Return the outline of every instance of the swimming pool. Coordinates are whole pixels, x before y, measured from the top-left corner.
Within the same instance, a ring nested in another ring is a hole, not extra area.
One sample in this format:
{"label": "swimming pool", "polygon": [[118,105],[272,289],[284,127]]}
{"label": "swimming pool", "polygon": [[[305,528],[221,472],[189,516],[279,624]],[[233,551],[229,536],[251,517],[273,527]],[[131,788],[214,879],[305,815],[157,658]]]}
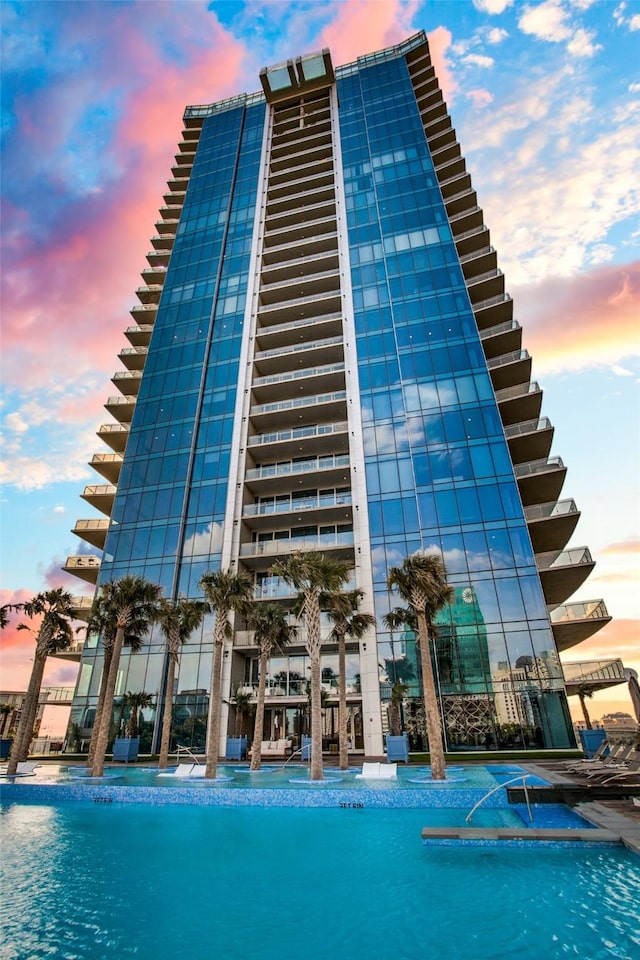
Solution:
{"label": "swimming pool", "polygon": [[[81,803],[3,804],[3,894],[0,916],[4,938],[3,960],[107,960],[111,958],[170,960],[288,960],[302,955],[307,960],[426,960],[493,960],[514,957],[524,960],[559,960],[569,955],[588,960],[636,960],[640,953],[636,913],[640,895],[640,858],[622,848],[590,845],[492,848],[423,846],[419,838],[426,816],[445,816],[445,810],[275,807],[267,808]],[[499,812],[480,810],[478,824]]]}

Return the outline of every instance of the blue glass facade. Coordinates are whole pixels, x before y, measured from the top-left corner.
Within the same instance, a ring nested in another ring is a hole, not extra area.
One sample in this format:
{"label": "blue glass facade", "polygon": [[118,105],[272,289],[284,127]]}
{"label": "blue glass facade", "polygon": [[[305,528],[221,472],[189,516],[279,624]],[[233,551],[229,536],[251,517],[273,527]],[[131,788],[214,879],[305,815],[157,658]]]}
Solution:
{"label": "blue glass facade", "polygon": [[[420,40],[419,63],[411,44],[340,69],[325,88],[316,76],[299,96],[292,82],[275,103],[257,96],[196,110],[193,158],[121,469],[98,582],[137,573],[162,586],[167,597],[199,597],[199,578],[222,564],[223,537],[234,563],[254,578],[256,599],[290,598],[291,591],[271,575],[272,561],[297,549],[333,550],[353,560],[358,584],[369,596],[378,624],[375,650],[353,644],[348,653],[351,728],[356,748],[380,753],[390,686],[398,679],[406,685],[405,721],[415,747],[425,746],[418,658],[413,634],[387,632],[381,619],[395,602],[387,593],[387,571],[417,550],[441,551],[455,600],[441,618],[433,656],[447,747],[571,746],[573,742],[561,671],[526,503],[547,517],[553,495],[522,494],[507,427],[514,422],[522,434],[539,429],[503,406],[488,358],[494,320],[479,321],[460,250],[483,257],[493,252],[478,222],[465,234],[455,224],[428,130],[447,141],[446,110],[432,104],[426,41]],[[211,655],[210,619],[182,650],[174,722],[179,740],[203,746]],[[307,663],[302,642],[269,667],[267,713],[273,729],[303,730]],[[166,650],[155,629],[140,656],[123,655],[120,689],[163,692]],[[75,721],[87,729],[98,690],[101,656],[94,639],[86,647],[73,710]],[[257,653],[244,633],[233,648],[225,695],[256,689]],[[323,657],[327,696],[335,696],[335,650]],[[370,544],[370,580],[356,560],[365,540]],[[361,415],[362,446],[354,438],[354,391]],[[328,743],[336,725],[335,705],[326,706]],[[516,371],[514,398],[532,393]],[[352,321],[356,346],[348,343]]]}

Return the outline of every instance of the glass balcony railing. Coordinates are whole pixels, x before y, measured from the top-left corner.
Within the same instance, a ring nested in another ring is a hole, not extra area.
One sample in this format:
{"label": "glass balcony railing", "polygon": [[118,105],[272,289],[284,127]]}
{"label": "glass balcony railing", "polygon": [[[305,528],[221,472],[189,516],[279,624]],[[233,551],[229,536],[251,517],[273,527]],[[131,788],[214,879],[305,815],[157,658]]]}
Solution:
{"label": "glass balcony railing", "polygon": [[245,471],[246,479],[262,479],[279,476],[279,477],[301,473],[305,473],[331,469],[337,467],[348,467],[350,462],[349,455],[328,455],[292,462],[267,465]]}
{"label": "glass balcony railing", "polygon": [[536,554],[536,563],[539,570],[547,570],[555,568],[570,566],[578,566],[584,564],[593,564],[593,559],[587,547],[579,547],[562,551],[558,555],[557,551],[552,551]]}
{"label": "glass balcony railing", "polygon": [[299,439],[330,435],[330,434],[347,432],[348,426],[348,422],[339,422],[341,423],[322,424],[306,427],[293,428],[286,430],[270,432],[253,436],[248,439],[248,446],[257,446],[276,442]]}
{"label": "glass balcony railing", "polygon": [[261,516],[330,507],[351,505],[352,501],[351,493],[336,495],[322,495],[302,497],[292,497],[286,500],[282,500],[248,505],[243,508],[243,515],[248,516]]}
{"label": "glass balcony railing", "polygon": [[342,319],[342,313],[338,311],[279,324],[260,327],[255,334],[259,337],[265,335],[269,335],[307,327],[320,323],[331,322]]}
{"label": "glass balcony railing", "polygon": [[508,320],[480,331],[480,339],[485,340],[501,334],[521,329],[519,322],[516,320]]}
{"label": "glass balcony railing", "polygon": [[271,556],[297,551],[318,551],[333,547],[354,547],[354,532],[336,532],[313,536],[284,538],[245,544],[241,545],[240,555],[244,557]]}
{"label": "glass balcony railing", "polygon": [[592,600],[583,602],[571,603],[556,607],[548,613],[552,623],[558,623],[576,621],[588,619],[607,619],[609,616],[606,606],[603,600]]}
{"label": "glass balcony railing", "polygon": [[[502,303],[509,301],[512,299],[509,293],[503,293],[486,299],[472,305],[474,312]],[[454,239],[459,240],[459,236]]]}
{"label": "glass balcony railing", "polygon": [[345,367],[344,363],[333,364],[301,369],[284,373],[266,376],[258,377],[253,380],[252,387],[256,387],[287,382],[288,381],[339,372],[344,372]]}
{"label": "glass balcony railing", "polygon": [[529,355],[527,350],[523,349],[522,350],[514,351],[504,354],[498,357],[487,360],[487,366],[490,370],[507,364],[530,359]]}
{"label": "glass balcony railing", "polygon": [[538,460],[523,464],[519,464],[514,467],[514,473],[517,479],[549,471],[564,469],[564,464],[561,458],[556,457]]}
{"label": "glass balcony railing", "polygon": [[336,392],[276,402],[257,405],[253,406],[250,411],[251,416],[263,413],[284,411],[285,410],[331,402],[346,400],[346,391],[336,391]]}
{"label": "glass balcony railing", "polygon": [[286,347],[272,349],[261,351],[255,353],[254,360],[261,360],[276,356],[278,357],[303,351],[319,349],[343,343],[343,337],[336,336],[319,340],[294,344]]}
{"label": "glass balcony railing", "polygon": [[520,384],[496,391],[496,398],[498,402],[518,398],[533,393],[537,393],[542,392],[538,382],[532,381],[527,384]]}
{"label": "glass balcony railing", "polygon": [[504,431],[507,439],[533,433],[539,431],[543,431],[551,429],[551,421],[546,417],[531,420],[505,427]]}
{"label": "glass balcony railing", "polygon": [[532,521],[575,514],[579,512],[576,504],[573,499],[562,500],[562,501],[533,505],[525,507],[525,517],[527,521]]}

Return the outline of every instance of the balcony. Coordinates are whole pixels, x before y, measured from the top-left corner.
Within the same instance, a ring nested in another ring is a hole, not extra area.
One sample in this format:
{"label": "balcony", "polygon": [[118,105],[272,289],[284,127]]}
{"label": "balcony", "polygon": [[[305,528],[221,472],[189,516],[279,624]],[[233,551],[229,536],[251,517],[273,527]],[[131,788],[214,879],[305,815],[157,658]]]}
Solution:
{"label": "balcony", "polygon": [[270,247],[263,247],[262,264],[263,270],[279,266],[287,267],[293,261],[299,258],[304,258],[312,260],[328,252],[337,254],[337,234],[335,228],[335,220],[330,218],[331,229],[316,235],[311,235],[301,239],[275,243]]}
{"label": "balcony", "polygon": [[159,284],[146,286],[137,288],[136,294],[142,304],[158,304],[163,290],[163,285]]}
{"label": "balcony", "polygon": [[459,257],[462,266],[465,279],[469,280],[475,276],[497,270],[497,251],[491,245],[487,245],[478,250],[475,250]]}
{"label": "balcony", "polygon": [[152,286],[155,285],[163,286],[166,276],[167,270],[166,266],[160,265],[154,265],[143,269],[141,276],[145,284]]}
{"label": "balcony", "polygon": [[[74,618],[83,621],[87,621],[93,605],[94,597],[93,595],[85,595],[81,596],[74,596],[73,603],[73,614]],[[77,640],[76,643],[80,645],[80,649],[81,651],[84,645],[84,640]]]}
{"label": "balcony", "polygon": [[487,227],[483,223],[466,231],[458,232],[454,239],[455,244],[459,255],[472,254],[483,249],[489,244],[490,238],[490,233]]}
{"label": "balcony", "polygon": [[264,326],[274,321],[280,323],[289,322],[339,312],[342,303],[340,291],[336,288],[333,292],[301,297],[291,300],[286,300],[266,306],[259,307],[258,318],[260,324]]}
{"label": "balcony", "polygon": [[120,454],[124,453],[129,434],[130,429],[128,425],[116,424],[102,424],[97,433],[98,437],[102,440],[116,453]]}
{"label": "balcony", "polygon": [[564,603],[585,581],[595,567],[590,551],[585,546],[559,552],[553,551],[539,554],[535,557],[545,597],[547,604],[552,605]]}
{"label": "balcony", "polygon": [[253,456],[263,458],[272,456],[283,458],[304,451],[306,446],[312,445],[314,453],[320,454],[329,453],[337,453],[346,454],[348,450],[348,423],[344,421],[337,423],[316,424],[305,427],[298,427],[255,435],[248,438],[248,446]]}
{"label": "balcony", "polygon": [[515,465],[514,472],[518,485],[523,505],[525,507],[558,499],[566,476],[566,469],[560,457],[555,457],[522,464]]}
{"label": "balcony", "polygon": [[496,268],[481,274],[475,274],[466,281],[467,288],[472,305],[482,302],[492,297],[504,295],[504,276],[501,270]]}
{"label": "balcony", "polygon": [[348,455],[340,454],[329,454],[304,459],[265,465],[246,470],[244,483],[253,491],[263,496],[272,493],[282,494],[294,490],[304,483],[308,486],[311,477],[313,482],[323,486],[341,486],[350,485],[350,459]]}
{"label": "balcony", "polygon": [[141,371],[133,370],[135,371],[119,371],[115,373],[111,380],[114,385],[123,395],[128,397],[133,396],[137,397],[142,375]]}
{"label": "balcony", "polygon": [[267,540],[259,542],[242,544],[240,548],[240,555],[248,566],[253,566],[252,561],[259,561],[267,558],[271,561],[295,552],[330,551],[340,557],[347,558],[353,554],[354,546],[354,532],[334,532],[325,534],[318,534],[314,536],[306,536]]}
{"label": "balcony", "polygon": [[486,359],[493,359],[508,353],[521,350],[522,329],[517,320],[508,320],[479,332]]}
{"label": "balcony", "polygon": [[[85,639],[77,639],[72,641],[70,645],[64,649],[53,652],[48,655],[52,657],[69,662],[79,663],[82,658],[82,654],[85,644]],[[68,699],[66,702],[62,693],[53,697],[48,697],[46,702],[50,703],[54,701],[59,705],[65,704],[71,705],[74,687],[68,688],[48,688],[54,691],[58,691],[69,690]],[[47,690],[43,687],[43,691],[46,695]],[[85,617],[77,619],[87,619]]]}
{"label": "balcony", "polygon": [[288,179],[274,185],[270,183],[267,189],[267,204],[280,202],[289,203],[295,198],[328,186],[334,186],[334,178],[332,168],[323,170],[317,171],[313,170],[309,171],[303,176],[297,179]]}
{"label": "balcony", "polygon": [[126,347],[121,350],[118,356],[125,367],[130,371],[134,370],[141,371],[144,367],[148,351],[146,347],[137,346],[139,347]]}
{"label": "balcony", "polygon": [[[177,217],[174,219],[169,219],[156,221],[155,225],[158,235],[170,237],[172,241],[175,236],[179,222],[179,218]],[[152,242],[153,244],[153,237]]]}
{"label": "balcony", "polygon": [[336,219],[334,214],[329,216],[322,216],[304,223],[293,224],[279,229],[264,230],[264,244],[265,248],[281,247],[285,245],[297,247],[307,241],[311,241],[324,235],[335,233],[336,227]]}
{"label": "balcony", "polygon": [[483,225],[483,210],[476,205],[464,210],[449,217],[449,222],[452,230],[454,242],[458,233],[466,232],[475,227],[479,227]]}
{"label": "balcony", "polygon": [[339,390],[345,383],[345,367],[343,362],[339,363],[301,369],[272,375],[255,378],[252,384],[252,395],[255,402],[265,401],[269,398],[276,398],[283,400],[304,395],[316,394],[321,390],[328,392]]}
{"label": "balcony", "polygon": [[104,549],[105,542],[110,522],[108,519],[94,519],[90,520],[77,520],[72,532],[80,538],[94,546],[100,549]]}
{"label": "balcony", "polygon": [[549,612],[553,632],[558,651],[562,652],[578,644],[591,637],[612,620],[602,599],[583,602],[578,602],[559,606]]}
{"label": "balcony", "polygon": [[261,293],[270,291],[280,285],[300,280],[304,281],[329,275],[339,275],[339,261],[338,252],[336,246],[331,246],[328,250],[316,253],[312,256],[305,254],[290,258],[285,261],[271,265],[263,264],[261,272]]}
{"label": "balcony", "polygon": [[146,258],[150,265],[150,266],[155,267],[161,266],[167,268],[170,260],[170,252],[163,250],[151,250],[146,253]]}
{"label": "balcony", "polygon": [[313,423],[320,419],[328,421],[343,420],[346,415],[346,390],[330,393],[262,404],[252,406],[250,410],[250,416],[256,428],[261,432],[279,427],[285,428],[296,426],[302,427]]}
{"label": "balcony", "polygon": [[505,426],[538,418],[540,413],[542,401],[542,391],[537,382],[532,381],[531,383],[520,384],[509,388],[497,391],[495,395],[502,421]]}
{"label": "balcony", "polygon": [[165,250],[170,252],[172,250],[174,241],[174,233],[166,233],[160,234],[160,230],[158,235],[152,237],[150,242],[155,249],[160,250]]}
{"label": "balcony", "polygon": [[110,516],[112,509],[117,487],[111,484],[105,485],[90,485],[86,486],[81,496],[85,501],[105,515]]}
{"label": "balcony", "polygon": [[494,390],[499,391],[517,385],[529,382],[532,362],[527,350],[518,350],[487,360],[487,366],[490,373]]}
{"label": "balcony", "polygon": [[114,453],[108,454],[101,453],[94,454],[89,464],[92,468],[111,484],[117,484],[119,479],[123,460],[122,455],[118,453]]}
{"label": "balcony", "polygon": [[264,346],[264,350],[285,349],[295,341],[304,342],[332,337],[342,337],[342,314],[339,310],[319,316],[314,316],[258,328],[256,332],[256,339],[260,351]]}
{"label": "balcony", "polygon": [[562,550],[569,541],[578,523],[580,513],[573,498],[561,501],[537,504],[525,508],[525,516],[535,553],[553,550]]}
{"label": "balcony", "polygon": [[545,417],[511,425],[505,428],[505,435],[508,442],[511,459],[514,464],[548,458],[551,448],[554,430],[548,418]]}
{"label": "balcony", "polygon": [[[295,277],[268,284],[262,284],[259,293],[260,308],[284,302],[288,303],[322,295],[338,293],[340,288],[340,275],[337,269],[303,273]],[[307,261],[307,271],[313,270],[315,266],[314,262]]]}
{"label": "balcony", "polygon": [[150,342],[153,326],[152,324],[141,324],[127,327],[124,332],[126,337],[133,346],[147,348]]}
{"label": "balcony", "polygon": [[76,576],[85,581],[95,586],[100,568],[100,558],[96,556],[84,555],[68,556],[62,569],[66,572]]}
{"label": "balcony", "polygon": [[314,143],[299,144],[303,149],[291,151],[285,148],[276,156],[271,158],[270,169],[271,173],[285,173],[290,167],[298,165],[302,162],[309,163],[315,163],[332,159],[333,155],[330,135],[324,134]]}
{"label": "balcony", "polygon": [[315,181],[308,181],[295,193],[292,189],[288,194],[281,190],[280,195],[268,200],[265,215],[267,224],[271,225],[273,218],[287,217],[294,218],[291,222],[299,222],[305,210],[335,208],[335,186],[332,177],[328,175]]}
{"label": "balcony", "polygon": [[158,305],[154,303],[154,304],[135,305],[130,309],[130,314],[139,327],[150,326],[152,327],[155,321],[158,307]]}
{"label": "balcony", "polygon": [[503,293],[472,304],[474,314],[479,331],[514,318],[513,317],[513,302],[511,296],[507,293]]}
{"label": "balcony", "polygon": [[281,528],[283,515],[290,515],[290,522],[311,523],[352,523],[352,499],[350,491],[339,494],[317,494],[300,497],[294,493],[285,498],[281,495],[276,498],[254,504],[247,504],[243,509],[243,519],[250,530],[275,530]]}
{"label": "balcony", "polygon": [[317,174],[333,172],[333,159],[332,155],[328,155],[318,160],[304,160],[290,167],[277,171],[271,171],[271,175],[269,178],[269,192],[280,186],[288,186],[297,182],[302,179],[309,178]]}
{"label": "balcony", "polygon": [[333,364],[343,361],[344,351],[343,336],[336,336],[313,341],[297,343],[284,347],[258,351],[254,356],[255,370],[261,375],[275,374],[280,371],[284,371],[291,366],[292,360],[297,353],[298,363],[308,362],[311,358],[308,354],[315,354],[318,361],[322,361],[324,365]]}
{"label": "balcony", "polygon": [[114,396],[108,398],[105,408],[117,421],[121,423],[130,424],[131,422],[136,402],[136,396]]}

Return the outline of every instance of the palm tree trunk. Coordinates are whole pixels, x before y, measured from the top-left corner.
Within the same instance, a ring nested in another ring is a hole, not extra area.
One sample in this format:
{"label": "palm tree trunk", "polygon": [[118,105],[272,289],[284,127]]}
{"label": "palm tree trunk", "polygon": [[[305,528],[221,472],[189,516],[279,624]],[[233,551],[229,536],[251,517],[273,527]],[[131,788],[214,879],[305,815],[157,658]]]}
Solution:
{"label": "palm tree trunk", "polygon": [[264,711],[267,664],[267,652],[266,648],[261,648],[260,654],[259,677],[257,703],[254,732],[251,754],[251,761],[250,768],[252,771],[259,770],[261,765],[261,748],[264,726]]}
{"label": "palm tree trunk", "polygon": [[321,673],[320,656],[318,652],[310,656],[311,670],[311,733],[312,743],[310,776],[312,780],[323,780],[322,753],[322,721],[321,698]]}
{"label": "palm tree trunk", "polygon": [[346,642],[344,632],[339,632],[338,637],[339,675],[339,766],[341,770],[348,770],[348,764],[347,710],[346,693]]}
{"label": "palm tree trunk", "polygon": [[418,611],[419,645],[421,662],[428,741],[432,780],[446,780],[444,751],[440,715],[432,666],[427,622],[424,614]]}
{"label": "palm tree trunk", "polygon": [[223,649],[223,631],[219,629],[219,613],[218,615],[215,632],[208,722],[206,767],[205,774],[205,779],[215,779],[217,775],[218,753],[219,749],[221,684]]}
{"label": "palm tree trunk", "polygon": [[32,671],[16,734],[7,768],[7,775],[15,775],[18,763],[26,759],[33,733],[34,724],[37,713],[38,702],[46,660],[46,656],[39,656],[36,649]]}
{"label": "palm tree trunk", "polygon": [[162,733],[158,766],[159,770],[168,768],[168,758],[172,717],[173,695],[176,663],[173,656],[169,654],[164,704]]}
{"label": "palm tree trunk", "polygon": [[103,668],[97,705],[87,759],[87,767],[92,767],[95,755],[96,744],[100,728],[104,705],[109,674],[113,652],[113,645],[104,648],[104,655]]}
{"label": "palm tree trunk", "polygon": [[134,703],[131,708],[130,716],[126,728],[126,736],[132,739],[137,736],[138,726],[138,706]]}
{"label": "palm tree trunk", "polygon": [[100,725],[96,741],[94,757],[91,772],[91,777],[102,777],[104,769],[104,764],[110,733],[115,692],[120,657],[126,628],[118,626],[115,637],[105,690]]}
{"label": "palm tree trunk", "polygon": [[585,695],[581,693],[578,694],[585,722],[586,728],[589,730],[593,729],[589,714],[586,705],[585,699]]}

